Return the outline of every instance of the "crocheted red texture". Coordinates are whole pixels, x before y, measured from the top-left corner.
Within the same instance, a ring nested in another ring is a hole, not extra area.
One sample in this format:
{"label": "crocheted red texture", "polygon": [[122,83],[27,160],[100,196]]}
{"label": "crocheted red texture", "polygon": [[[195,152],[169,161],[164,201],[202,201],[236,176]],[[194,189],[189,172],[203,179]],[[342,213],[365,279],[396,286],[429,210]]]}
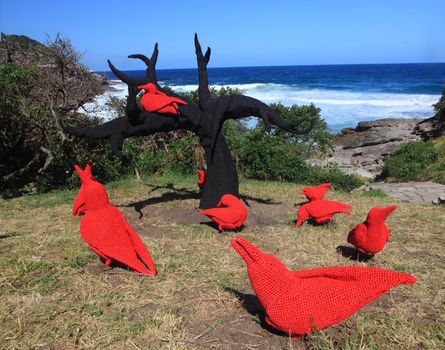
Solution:
{"label": "crocheted red texture", "polygon": [[396,205],[383,208],[372,208],[369,212],[366,221],[357,225],[354,229],[350,231],[347,239],[348,243],[354,245],[359,252],[370,254],[374,254],[383,250],[390,236],[390,231],[388,227],[385,223],[385,221],[390,214],[398,207]]}
{"label": "crocheted red texture", "polygon": [[241,201],[235,196],[230,194],[226,194],[221,197],[221,199],[217,205],[217,208],[206,209],[199,212],[200,214],[208,216],[212,220],[218,224],[219,231],[226,229],[230,230],[233,229],[237,229],[241,227],[247,218],[248,214],[247,210]]}
{"label": "crocheted red texture", "polygon": [[359,310],[365,305],[380,296],[393,287],[402,284],[413,284],[417,281],[412,275],[378,268],[352,266],[344,267],[327,267],[308,270],[290,271],[274,256],[266,254],[241,236],[238,236],[230,242],[234,248],[244,260],[247,266],[248,274],[252,287],[265,310],[266,314],[265,320],[271,327],[296,337],[301,337],[316,330],[320,330],[340,322]]}
{"label": "crocheted red texture", "polygon": [[198,177],[197,183],[200,189],[201,188],[204,186],[206,177],[206,173],[202,170],[198,169],[197,171]]}
{"label": "crocheted red texture", "polygon": [[333,183],[325,183],[312,187],[308,187],[301,189],[300,194],[305,195],[308,200],[310,201],[319,200],[323,199],[324,195],[329,191],[329,186]]}
{"label": "crocheted red texture", "polygon": [[297,229],[306,219],[312,218],[315,222],[319,224],[328,222],[332,221],[332,215],[339,213],[344,213],[350,215],[352,214],[346,209],[353,208],[350,206],[337,201],[325,200],[322,199],[309,202],[299,207],[298,214],[298,219],[296,223]]}
{"label": "crocheted red texture", "polygon": [[81,179],[82,183],[80,190],[74,202],[72,210],[72,215],[84,215],[81,220],[80,225],[80,232],[82,238],[96,254],[105,260],[106,267],[110,265],[112,261],[116,261],[127,266],[132,270],[147,275],[156,275],[156,269],[149,252],[140,238],[126,220],[122,213],[114,206],[110,202],[104,186],[95,180],[91,174],[91,160],[84,170],[75,165],[76,170]]}
{"label": "crocheted red texture", "polygon": [[142,96],[140,102],[143,108],[149,112],[165,113],[170,114],[179,115],[178,104],[182,104],[186,105],[186,102],[178,98],[166,95],[166,94],[158,90],[156,86],[151,83],[146,84],[137,87],[146,91]]}

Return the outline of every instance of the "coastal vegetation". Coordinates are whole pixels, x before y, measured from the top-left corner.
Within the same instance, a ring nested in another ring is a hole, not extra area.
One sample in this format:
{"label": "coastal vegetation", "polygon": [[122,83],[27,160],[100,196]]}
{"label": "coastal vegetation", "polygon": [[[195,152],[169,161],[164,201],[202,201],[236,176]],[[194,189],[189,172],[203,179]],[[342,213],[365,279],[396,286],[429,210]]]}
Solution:
{"label": "coastal vegetation", "polygon": [[46,46],[30,39],[26,42],[26,37],[11,37],[3,35],[0,45],[1,63],[0,68],[0,113],[1,117],[0,128],[1,132],[0,155],[1,162],[0,173],[0,190],[8,192],[37,189],[45,191],[65,184],[67,167],[72,167],[73,161],[80,150],[85,148],[86,141],[68,139],[61,126],[71,118],[76,118],[81,123],[91,125],[99,122],[76,111],[101,92],[101,82],[84,66],[79,63],[80,55],[72,46],[69,40],[58,35],[54,40],[49,39]]}
{"label": "coastal vegetation", "polygon": [[426,134],[426,139],[408,143],[402,146],[400,150],[390,155],[385,162],[382,174],[382,177],[389,181],[426,181],[430,180],[440,183],[445,184],[445,89],[440,99],[434,106],[436,112],[435,116],[427,120],[433,126]]}
{"label": "coastal vegetation", "polygon": [[445,184],[445,137],[440,137],[433,140],[429,140],[425,141],[421,140],[404,144],[400,150],[389,156],[385,163],[382,176],[388,180],[393,182],[414,181],[426,181],[431,180],[440,183]]}
{"label": "coastal vegetation", "polygon": [[[63,126],[74,122],[81,127],[97,125],[102,121],[86,116],[78,111],[100,91],[100,80],[79,63],[81,55],[74,49],[69,40],[58,35],[54,40],[49,40],[46,46],[32,40],[28,46],[24,37],[20,37],[19,44],[14,37],[3,36],[1,49],[6,58],[0,66],[1,126],[5,137],[0,149],[2,161],[0,190],[5,197],[31,191],[43,192],[61,187],[78,185],[77,177],[73,175],[73,162],[84,163],[92,158],[95,165],[95,174],[100,181],[106,182],[143,173],[161,175],[167,173],[194,174],[197,168],[205,164],[204,155],[195,136],[188,131],[177,131],[152,135],[141,139],[130,139],[125,141],[121,160],[113,156],[106,141],[74,138],[64,133]],[[337,189],[350,190],[362,184],[357,177],[344,174],[334,167],[325,169],[317,166],[313,167],[306,163],[307,157],[315,152],[323,152],[329,147],[330,137],[326,123],[320,116],[320,111],[315,105],[286,107],[280,104],[272,104],[273,108],[288,121],[303,119],[302,128],[313,122],[314,128],[310,134],[299,137],[276,129],[266,132],[261,121],[252,128],[238,121],[227,121],[223,131],[230,145],[240,174],[246,178],[288,181],[313,184],[331,181]],[[115,115],[122,115],[124,102],[114,98],[107,103]],[[225,88],[218,90],[212,88],[211,93],[216,96],[243,92]],[[199,94],[195,91],[184,94],[192,100],[197,100]],[[17,51],[24,51],[26,55],[18,55]]]}

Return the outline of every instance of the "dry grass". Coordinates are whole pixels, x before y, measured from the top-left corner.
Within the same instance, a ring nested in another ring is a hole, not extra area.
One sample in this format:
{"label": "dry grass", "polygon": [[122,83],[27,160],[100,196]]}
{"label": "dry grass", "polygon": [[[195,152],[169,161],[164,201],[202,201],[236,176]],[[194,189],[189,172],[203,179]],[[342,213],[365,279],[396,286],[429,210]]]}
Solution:
{"label": "dry grass", "polygon": [[[0,284],[1,292],[0,315],[0,347],[6,349],[101,349],[350,349],[445,349],[445,208],[398,203],[399,207],[388,220],[392,233],[391,239],[384,251],[369,262],[352,261],[338,253],[337,246],[346,245],[346,235],[353,226],[364,219],[370,207],[394,204],[396,200],[376,194],[328,192],[328,199],[340,200],[353,206],[353,216],[337,215],[333,224],[317,227],[305,224],[297,232],[292,222],[296,215],[295,203],[304,201],[298,193],[300,186],[275,182],[241,181],[241,193],[257,199],[250,199],[249,221],[242,234],[265,251],[277,255],[290,269],[297,269],[339,265],[377,266],[411,273],[419,280],[414,286],[399,286],[342,323],[299,341],[271,333],[261,326],[262,310],[252,292],[244,263],[228,243],[235,233],[220,234],[211,227],[200,223],[192,211],[197,206],[195,178],[151,178],[141,182],[125,181],[107,186],[112,202],[118,205],[141,236],[150,250],[159,272],[157,277],[143,277],[118,268],[107,270],[79,237],[79,219],[71,216],[70,211],[75,192],[65,191],[0,202]],[[262,205],[258,200],[272,203]]]}

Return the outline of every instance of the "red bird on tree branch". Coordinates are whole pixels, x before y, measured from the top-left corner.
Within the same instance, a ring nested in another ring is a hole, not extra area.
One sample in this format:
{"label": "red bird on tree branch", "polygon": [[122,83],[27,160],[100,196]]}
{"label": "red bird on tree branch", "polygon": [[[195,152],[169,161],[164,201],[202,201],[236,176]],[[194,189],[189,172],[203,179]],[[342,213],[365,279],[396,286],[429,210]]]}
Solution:
{"label": "red bird on tree branch", "polygon": [[[239,119],[254,116],[261,118],[269,131],[272,125],[294,134],[307,134],[312,130],[313,122],[301,131],[299,128],[304,119],[295,123],[287,122],[274,110],[263,102],[247,96],[237,95],[228,95],[222,96],[215,100],[211,96],[208,85],[207,70],[211,52],[209,47],[203,55],[197,35],[195,33],[195,46],[198,68],[199,86],[198,90],[199,104],[197,105],[173,93],[167,93],[158,85],[155,68],[158,56],[158,45],[156,44],[151,58],[138,54],[129,56],[143,61],[147,67],[145,77],[137,77],[129,76],[116,68],[108,61],[110,68],[116,76],[128,85],[128,94],[124,117],[115,119],[94,128],[84,128],[64,127],[67,132],[74,135],[99,139],[104,138],[110,139],[113,153],[120,156],[123,142],[126,138],[136,136],[143,136],[161,132],[184,129],[194,132],[198,136],[199,141],[205,152],[207,175],[203,188],[199,208],[204,209],[216,207],[219,200],[224,194],[231,194],[239,198],[239,188],[237,170],[224,136],[221,131],[224,122],[228,119]],[[162,105],[167,101],[173,101],[169,114],[159,110],[151,112],[139,107],[137,97],[141,90],[141,86],[148,86],[156,92],[146,97],[152,101],[148,105]],[[162,103],[156,102],[156,95]]]}

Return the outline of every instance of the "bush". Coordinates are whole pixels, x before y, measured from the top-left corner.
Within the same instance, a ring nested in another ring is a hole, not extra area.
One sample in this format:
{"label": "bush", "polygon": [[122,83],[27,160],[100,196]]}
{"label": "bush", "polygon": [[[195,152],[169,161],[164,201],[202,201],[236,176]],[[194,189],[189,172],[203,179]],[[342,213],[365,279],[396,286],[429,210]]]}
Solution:
{"label": "bush", "polygon": [[[47,46],[40,45],[42,55],[12,55],[11,57],[24,57],[20,61],[0,65],[0,130],[2,130],[2,141],[0,145],[0,188],[2,195],[9,196],[33,189],[45,191],[65,184],[77,157],[86,153],[95,153],[86,150],[102,149],[106,141],[71,140],[64,134],[62,126],[67,120],[74,117],[84,126],[95,126],[99,121],[77,114],[76,110],[100,92],[100,83],[87,68],[79,63],[80,56],[71,45],[70,41],[59,36]],[[8,52],[21,51],[15,46],[7,47]],[[31,44],[38,45],[37,41]],[[27,39],[21,37],[22,41]]]}
{"label": "bush", "polygon": [[349,191],[362,185],[363,183],[357,176],[344,174],[337,168],[324,168],[307,164],[304,157],[300,152],[298,145],[289,141],[280,135],[272,134],[268,134],[258,129],[246,131],[243,135],[236,139],[237,142],[232,144],[232,148],[237,164],[240,173],[246,178],[283,181],[290,181],[298,183],[303,183],[315,185],[321,183],[332,182],[335,189]]}
{"label": "bush", "polygon": [[401,149],[388,157],[385,163],[383,171],[383,176],[392,180],[403,181],[415,180],[427,166],[434,162],[438,157],[438,153],[431,141],[415,141],[403,145]]}

